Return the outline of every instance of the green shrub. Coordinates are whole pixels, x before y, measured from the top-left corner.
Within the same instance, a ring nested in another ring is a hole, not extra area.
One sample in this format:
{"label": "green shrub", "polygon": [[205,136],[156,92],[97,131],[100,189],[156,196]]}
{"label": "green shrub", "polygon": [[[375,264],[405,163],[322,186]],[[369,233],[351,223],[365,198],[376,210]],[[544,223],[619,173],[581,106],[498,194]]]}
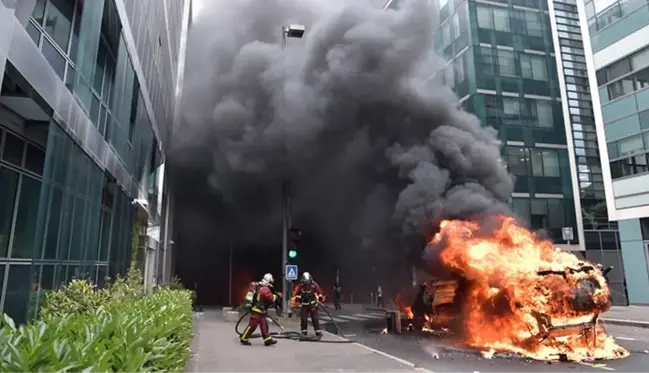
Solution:
{"label": "green shrub", "polygon": [[40,311],[40,319],[30,324],[16,327],[11,319],[5,315],[0,320],[0,372],[56,371],[61,372],[82,371],[113,372],[136,371],[162,371],[167,372],[184,371],[190,356],[190,350],[193,333],[192,320],[192,292],[162,287],[153,292],[144,286],[140,272],[132,268],[125,277],[119,277],[103,289],[99,289],[87,280],[74,280],[60,289],[46,292]]}

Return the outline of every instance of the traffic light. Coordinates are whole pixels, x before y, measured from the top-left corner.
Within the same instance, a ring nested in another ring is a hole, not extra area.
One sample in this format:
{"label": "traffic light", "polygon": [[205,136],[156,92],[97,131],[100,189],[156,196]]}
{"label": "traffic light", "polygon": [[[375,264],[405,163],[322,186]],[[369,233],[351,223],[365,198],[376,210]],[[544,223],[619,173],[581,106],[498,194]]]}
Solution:
{"label": "traffic light", "polygon": [[289,249],[288,256],[291,260],[297,257],[297,242],[298,242],[300,238],[302,233],[300,229],[290,229],[289,234]]}
{"label": "traffic light", "polygon": [[300,229],[292,228],[289,232],[289,236],[290,240],[294,242],[299,240],[301,238],[302,232]]}

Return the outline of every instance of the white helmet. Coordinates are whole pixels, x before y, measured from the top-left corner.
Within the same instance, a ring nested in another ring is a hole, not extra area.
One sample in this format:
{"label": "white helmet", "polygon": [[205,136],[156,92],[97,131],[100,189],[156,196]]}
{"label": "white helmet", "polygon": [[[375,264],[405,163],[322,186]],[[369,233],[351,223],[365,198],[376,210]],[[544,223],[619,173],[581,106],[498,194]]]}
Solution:
{"label": "white helmet", "polygon": [[301,277],[301,282],[305,283],[309,283],[313,280],[312,277],[309,272],[304,272]]}
{"label": "white helmet", "polygon": [[274,283],[274,279],[272,275],[273,274],[268,273],[264,275],[261,281],[261,284],[266,286],[271,285]]}

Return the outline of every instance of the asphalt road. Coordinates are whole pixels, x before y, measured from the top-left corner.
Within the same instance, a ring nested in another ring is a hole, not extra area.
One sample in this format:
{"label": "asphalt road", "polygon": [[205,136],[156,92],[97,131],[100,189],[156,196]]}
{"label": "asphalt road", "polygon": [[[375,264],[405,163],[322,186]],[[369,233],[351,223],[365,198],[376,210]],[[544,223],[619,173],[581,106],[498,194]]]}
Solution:
{"label": "asphalt road", "polygon": [[[477,351],[455,346],[446,338],[425,333],[380,334],[380,330],[386,325],[380,320],[367,320],[369,321],[339,324],[346,337],[364,345],[413,363],[418,366],[434,372],[554,372],[558,371],[583,372],[609,371],[630,372],[649,371],[649,329],[627,327],[623,326],[608,325],[607,329],[620,345],[629,350],[631,354],[627,359],[594,363],[546,363],[513,356],[496,355],[493,359],[486,359]],[[329,331],[334,332],[336,327],[332,324],[328,324],[324,327]]]}

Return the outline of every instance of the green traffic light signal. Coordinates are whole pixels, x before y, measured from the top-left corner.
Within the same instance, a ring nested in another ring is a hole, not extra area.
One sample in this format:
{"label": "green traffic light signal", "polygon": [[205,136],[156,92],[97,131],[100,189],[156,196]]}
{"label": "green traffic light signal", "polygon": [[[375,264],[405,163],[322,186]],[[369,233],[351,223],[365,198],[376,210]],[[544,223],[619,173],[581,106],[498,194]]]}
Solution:
{"label": "green traffic light signal", "polygon": [[294,258],[298,255],[297,254],[296,250],[290,250],[288,253],[289,258],[293,259]]}

